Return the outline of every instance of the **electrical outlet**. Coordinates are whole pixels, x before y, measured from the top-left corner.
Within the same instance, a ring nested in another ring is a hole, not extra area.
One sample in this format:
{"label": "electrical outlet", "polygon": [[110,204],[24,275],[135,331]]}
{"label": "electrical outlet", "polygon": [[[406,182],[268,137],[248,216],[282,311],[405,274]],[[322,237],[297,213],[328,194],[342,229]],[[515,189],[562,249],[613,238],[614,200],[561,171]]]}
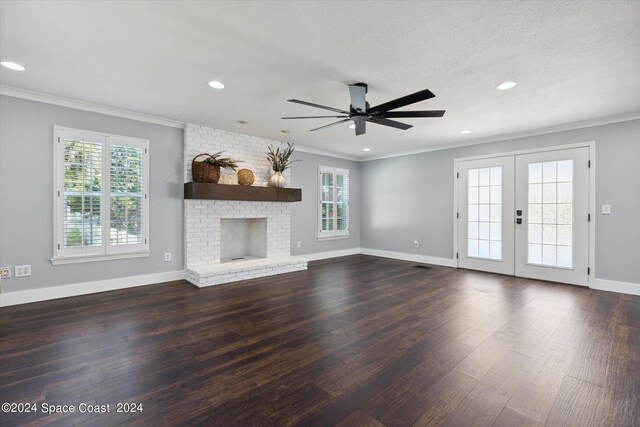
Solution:
{"label": "electrical outlet", "polygon": [[31,265],[21,265],[19,266],[15,266],[15,277],[23,277],[30,276],[31,274]]}
{"label": "electrical outlet", "polygon": [[414,248],[417,249],[419,248],[419,242],[418,240],[414,240]]}
{"label": "electrical outlet", "polygon": [[0,267],[0,278],[7,279],[7,278],[11,278],[11,267]]}
{"label": "electrical outlet", "polygon": [[301,248],[301,241],[297,241],[297,245],[296,243],[297,248]]}
{"label": "electrical outlet", "polygon": [[602,207],[602,214],[606,215],[610,215],[611,213],[611,205],[607,204],[603,204]]}
{"label": "electrical outlet", "polygon": [[172,260],[172,256],[170,252],[166,252],[164,258],[165,262],[168,262]]}

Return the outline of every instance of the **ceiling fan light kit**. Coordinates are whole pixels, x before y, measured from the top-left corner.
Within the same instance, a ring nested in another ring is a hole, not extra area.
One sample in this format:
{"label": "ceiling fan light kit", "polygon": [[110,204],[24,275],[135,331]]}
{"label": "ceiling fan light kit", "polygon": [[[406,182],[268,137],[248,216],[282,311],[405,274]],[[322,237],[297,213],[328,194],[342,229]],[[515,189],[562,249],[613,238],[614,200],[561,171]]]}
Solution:
{"label": "ceiling fan light kit", "polygon": [[349,84],[349,92],[351,100],[349,111],[290,98],[288,102],[319,108],[339,113],[339,115],[292,117],[282,117],[282,119],[304,119],[327,118],[337,118],[341,120],[310,130],[315,131],[338,125],[352,120],[356,136],[365,134],[367,122],[403,130],[409,129],[413,126],[390,119],[395,118],[410,118],[443,117],[445,110],[414,111],[390,111],[435,97],[433,93],[427,89],[372,107],[366,102],[367,84],[363,83]]}

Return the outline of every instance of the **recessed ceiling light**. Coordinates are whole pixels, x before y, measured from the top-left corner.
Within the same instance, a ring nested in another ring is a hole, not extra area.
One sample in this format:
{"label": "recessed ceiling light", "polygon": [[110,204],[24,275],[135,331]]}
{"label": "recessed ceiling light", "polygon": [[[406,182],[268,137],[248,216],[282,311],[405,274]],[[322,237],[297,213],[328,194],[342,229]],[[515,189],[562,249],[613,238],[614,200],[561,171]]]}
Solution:
{"label": "recessed ceiling light", "polygon": [[362,151],[366,152],[370,152],[372,150],[369,148],[363,148]]}
{"label": "recessed ceiling light", "polygon": [[463,130],[459,132],[461,133],[459,134],[468,134],[472,132],[469,130]]}
{"label": "recessed ceiling light", "polygon": [[505,90],[510,89],[516,86],[517,84],[516,82],[510,81],[506,81],[501,83],[495,87],[499,90]]}
{"label": "recessed ceiling light", "polygon": [[248,124],[248,121],[244,120],[240,120],[236,122],[243,125],[244,125]]}
{"label": "recessed ceiling light", "polygon": [[349,126],[350,129],[355,129],[356,125],[355,127],[355,124],[352,124],[350,125]]}
{"label": "recessed ceiling light", "polygon": [[219,81],[215,80],[208,82],[208,84],[209,86],[216,89],[222,89],[225,87],[224,84]]}
{"label": "recessed ceiling light", "polygon": [[284,129],[280,131],[281,133],[286,134],[290,133],[290,131],[285,129]]}
{"label": "recessed ceiling light", "polygon": [[4,61],[0,62],[1,65],[12,70],[19,71],[25,71],[25,67],[19,64],[12,62],[7,61]]}

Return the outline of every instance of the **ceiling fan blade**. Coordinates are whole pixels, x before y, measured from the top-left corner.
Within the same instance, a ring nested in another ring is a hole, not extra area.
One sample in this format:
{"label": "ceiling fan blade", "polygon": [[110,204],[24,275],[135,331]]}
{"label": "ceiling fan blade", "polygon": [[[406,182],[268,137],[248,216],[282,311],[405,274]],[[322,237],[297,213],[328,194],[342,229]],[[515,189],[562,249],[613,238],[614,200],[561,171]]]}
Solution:
{"label": "ceiling fan blade", "polygon": [[385,112],[418,102],[435,97],[433,93],[427,89],[402,97],[396,99],[379,105],[371,108],[368,112]]}
{"label": "ceiling fan blade", "polygon": [[281,117],[281,119],[306,119],[325,118],[346,118],[349,116],[342,115],[340,116],[315,116],[295,117]]}
{"label": "ceiling fan blade", "polygon": [[392,120],[391,120],[384,118],[374,117],[370,117],[369,121],[376,124],[387,126],[399,129],[406,130],[412,127],[414,126],[410,125]]}
{"label": "ceiling fan blade", "polygon": [[362,135],[366,133],[366,121],[364,120],[360,120],[362,121],[356,121],[355,124],[355,132],[356,136]]}
{"label": "ceiling fan blade", "polygon": [[414,118],[425,117],[443,117],[445,113],[445,110],[434,110],[430,111],[410,111],[388,112],[381,113],[384,118],[409,118],[416,117]]}
{"label": "ceiling fan blade", "polygon": [[346,111],[331,107],[321,105],[299,100],[294,99],[290,99],[286,101],[290,102],[305,105],[323,109],[332,111],[348,115],[350,113]]}
{"label": "ceiling fan blade", "polygon": [[352,84],[348,86],[351,100],[351,106],[358,112],[362,112],[362,113],[366,112],[366,103],[365,99],[366,91],[366,87],[361,85]]}
{"label": "ceiling fan blade", "polygon": [[311,129],[311,131],[315,131],[330,127],[346,122],[350,120],[350,119],[347,118],[327,125],[322,126],[317,128]]}

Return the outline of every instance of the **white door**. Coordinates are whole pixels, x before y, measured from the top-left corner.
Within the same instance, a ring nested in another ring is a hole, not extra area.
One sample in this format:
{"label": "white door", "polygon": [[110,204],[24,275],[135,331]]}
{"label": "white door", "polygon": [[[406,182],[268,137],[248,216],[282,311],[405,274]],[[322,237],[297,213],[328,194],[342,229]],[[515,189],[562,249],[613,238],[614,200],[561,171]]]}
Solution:
{"label": "white door", "polygon": [[458,170],[458,267],[514,275],[514,155],[487,159],[459,162]]}
{"label": "white door", "polygon": [[459,267],[551,281],[583,285],[588,285],[589,197],[589,147],[583,147],[458,162],[457,238]]}
{"label": "white door", "polygon": [[515,201],[516,216],[515,247],[515,276],[583,285],[588,285],[589,187],[589,147],[551,151],[516,156]]}

